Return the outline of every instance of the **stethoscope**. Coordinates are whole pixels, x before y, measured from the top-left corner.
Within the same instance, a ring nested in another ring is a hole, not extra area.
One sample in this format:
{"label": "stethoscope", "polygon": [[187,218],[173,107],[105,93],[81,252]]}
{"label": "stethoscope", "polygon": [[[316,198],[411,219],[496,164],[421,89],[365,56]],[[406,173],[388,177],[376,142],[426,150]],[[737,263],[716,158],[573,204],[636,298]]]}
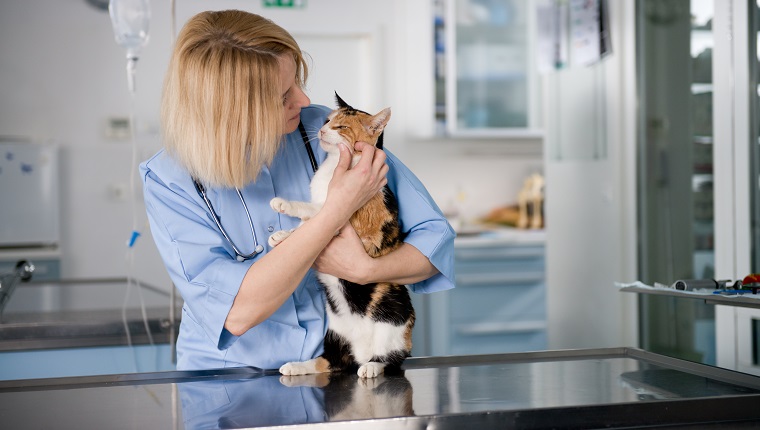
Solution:
{"label": "stethoscope", "polygon": [[[249,224],[249,227],[253,238],[254,248],[253,252],[244,255],[236,246],[223,227],[219,218],[207,196],[205,188],[200,182],[193,178],[193,182],[198,193],[203,200],[209,210],[213,220],[224,237],[227,242],[229,243],[236,255],[236,259],[241,262],[251,258],[264,251],[264,247],[258,243],[256,234],[249,209],[241,193],[240,189],[236,188],[236,192],[245,210]],[[310,160],[311,165],[313,172],[316,172],[318,165],[303,124],[300,122],[298,127]]]}

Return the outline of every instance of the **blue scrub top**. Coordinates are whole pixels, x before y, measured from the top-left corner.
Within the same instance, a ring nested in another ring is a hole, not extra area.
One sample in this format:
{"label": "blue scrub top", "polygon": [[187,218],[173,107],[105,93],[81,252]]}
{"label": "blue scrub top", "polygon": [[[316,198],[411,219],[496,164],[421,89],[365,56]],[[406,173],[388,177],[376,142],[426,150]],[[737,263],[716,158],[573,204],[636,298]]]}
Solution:
{"label": "blue scrub top", "polygon": [[[144,183],[144,197],[152,234],[169,274],[184,301],[181,323],[177,344],[177,370],[189,370],[249,366],[274,370],[287,362],[308,360],[321,354],[323,338],[327,328],[324,294],[313,270],[309,271],[289,299],[269,318],[240,336],[234,336],[224,328],[224,323],[248,268],[270,250],[267,239],[273,231],[298,227],[300,220],[275,212],[268,204],[276,196],[289,200],[310,201],[309,185],[313,172],[300,134],[298,130],[286,136],[270,167],[265,166],[255,181],[240,190],[250,212],[258,244],[264,246],[264,252],[244,262],[237,261],[233,249],[220,232],[187,171],[162,150],[139,166]],[[398,198],[402,230],[407,233],[405,241],[423,253],[440,272],[430,279],[409,286],[415,293],[429,293],[454,288],[454,231],[420,181],[387,149],[388,184]],[[234,188],[208,188],[207,195],[228,235],[243,254],[251,253],[255,246],[245,210]],[[302,109],[301,120],[309,134],[313,135],[324,123],[330,108],[315,105]],[[311,143],[318,162],[322,162],[326,155],[313,137]]]}

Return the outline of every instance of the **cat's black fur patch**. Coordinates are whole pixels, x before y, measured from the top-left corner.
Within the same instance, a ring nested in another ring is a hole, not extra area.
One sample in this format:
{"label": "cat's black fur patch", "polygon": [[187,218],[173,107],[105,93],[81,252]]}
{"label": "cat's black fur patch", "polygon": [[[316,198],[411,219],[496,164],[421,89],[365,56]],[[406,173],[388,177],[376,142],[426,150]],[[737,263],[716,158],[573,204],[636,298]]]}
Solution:
{"label": "cat's black fur patch", "polygon": [[324,350],[322,357],[328,361],[332,370],[337,370],[341,371],[351,368],[359,368],[351,351],[349,343],[342,336],[330,329],[328,329],[324,341]]}
{"label": "cat's black fur patch", "polygon": [[[361,315],[365,315],[372,299],[372,295],[375,290],[376,284],[363,285],[340,279],[341,287],[342,291],[352,313]],[[333,308],[333,312],[337,313],[337,309]],[[330,291],[326,289],[329,297]]]}
{"label": "cat's black fur patch", "polygon": [[[409,315],[413,313],[413,308],[409,294],[404,285],[397,285],[391,287],[379,300],[372,314],[367,316],[374,321],[389,323],[398,326],[405,324]],[[345,299],[349,306],[351,313],[359,315],[367,315],[372,298],[378,284],[372,284],[362,285],[344,280],[339,280],[341,285]],[[337,304],[331,295],[329,290],[327,290],[327,304],[334,313],[338,312]]]}
{"label": "cat's black fur patch", "polygon": [[411,355],[405,351],[398,350],[386,355],[382,356],[375,356],[369,361],[376,362],[386,363],[386,369],[395,369],[400,368],[406,358]]}
{"label": "cat's black fur patch", "polygon": [[372,321],[383,322],[398,326],[404,325],[407,321],[408,317],[413,311],[411,300],[408,292],[405,286],[398,285],[390,288],[388,292],[381,297],[377,304],[371,317]]}

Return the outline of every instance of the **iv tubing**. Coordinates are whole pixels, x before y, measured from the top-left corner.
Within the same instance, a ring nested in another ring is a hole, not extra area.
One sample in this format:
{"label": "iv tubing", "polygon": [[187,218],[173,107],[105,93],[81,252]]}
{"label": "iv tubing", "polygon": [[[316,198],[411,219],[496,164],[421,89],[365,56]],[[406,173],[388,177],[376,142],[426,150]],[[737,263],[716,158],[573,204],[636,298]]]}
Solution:
{"label": "iv tubing", "polygon": [[[133,238],[136,231],[137,233],[137,214],[135,205],[136,195],[135,187],[137,164],[137,154],[135,101],[136,89],[135,85],[136,65],[138,58],[133,52],[127,52],[127,71],[128,87],[130,95],[130,107],[131,165],[129,179],[129,198],[131,209]],[[135,254],[134,242],[129,242],[126,253],[127,267],[127,288],[122,307],[122,321],[124,326],[127,339],[127,343],[130,348],[133,346],[126,315],[126,311],[130,294],[133,284],[137,284],[137,289],[143,323],[150,344],[154,346],[154,341],[150,329],[147,317],[145,304],[140,283],[133,278],[134,268],[134,252]],[[137,366],[135,358],[135,368]]]}
{"label": "iv tubing", "polygon": [[127,65],[126,65],[128,84],[128,88],[132,99],[134,107],[134,98],[136,90],[135,86],[136,64],[138,59],[137,55],[129,51],[128,50],[127,57]]}
{"label": "iv tubing", "polygon": [[[176,364],[176,330],[175,325],[176,317],[175,313],[176,305],[176,287],[172,281],[171,286],[170,295],[169,314],[171,323],[169,332],[170,336],[171,354],[171,359],[172,363]],[[171,47],[174,47],[176,36],[175,37],[176,19],[176,0],[170,0],[170,29]],[[174,393],[173,389],[173,401],[175,401]],[[177,408],[173,408],[173,414],[176,409]]]}

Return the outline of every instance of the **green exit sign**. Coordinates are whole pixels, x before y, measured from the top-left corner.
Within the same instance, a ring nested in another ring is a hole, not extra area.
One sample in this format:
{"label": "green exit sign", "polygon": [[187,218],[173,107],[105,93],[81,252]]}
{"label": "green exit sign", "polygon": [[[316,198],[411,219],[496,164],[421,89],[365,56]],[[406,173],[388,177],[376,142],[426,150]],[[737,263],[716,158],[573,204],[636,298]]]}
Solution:
{"label": "green exit sign", "polygon": [[306,4],[306,0],[263,0],[264,7],[290,8],[304,8]]}

